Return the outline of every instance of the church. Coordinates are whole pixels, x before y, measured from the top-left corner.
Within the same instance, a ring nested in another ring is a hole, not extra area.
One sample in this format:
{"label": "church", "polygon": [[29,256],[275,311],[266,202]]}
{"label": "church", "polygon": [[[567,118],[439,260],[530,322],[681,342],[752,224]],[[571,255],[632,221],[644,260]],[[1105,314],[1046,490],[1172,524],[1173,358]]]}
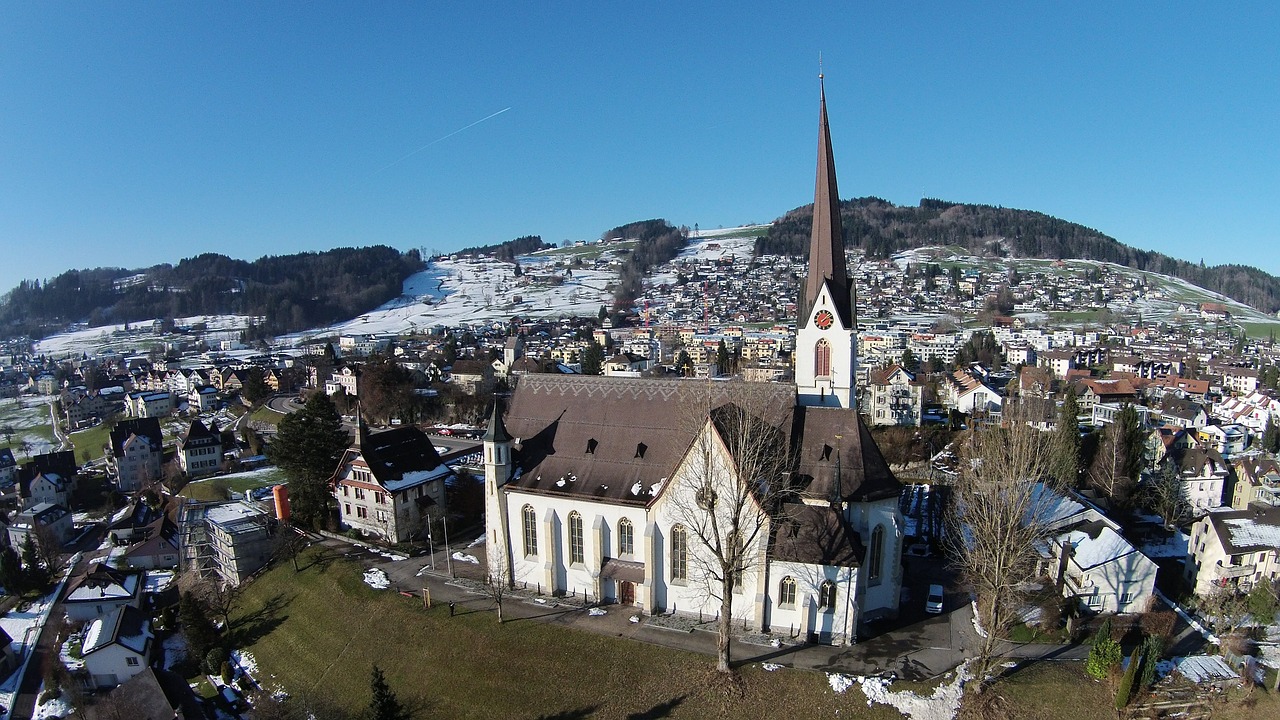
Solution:
{"label": "church", "polygon": [[487,559],[491,575],[547,593],[625,604],[650,614],[673,613],[714,618],[727,607],[738,627],[836,645],[854,643],[864,622],[897,614],[902,578],[903,523],[898,504],[901,488],[856,410],[856,292],[846,265],[825,94],[821,91],[814,213],[808,267],[799,302],[794,384],[527,374],[519,382],[506,409],[497,402],[484,435]]}

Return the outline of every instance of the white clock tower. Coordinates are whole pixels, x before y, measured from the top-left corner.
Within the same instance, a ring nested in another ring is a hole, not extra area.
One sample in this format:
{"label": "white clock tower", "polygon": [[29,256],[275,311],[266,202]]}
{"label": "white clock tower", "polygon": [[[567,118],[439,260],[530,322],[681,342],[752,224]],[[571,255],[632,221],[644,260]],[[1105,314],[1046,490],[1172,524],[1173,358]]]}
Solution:
{"label": "white clock tower", "polygon": [[847,272],[835,169],[831,145],[824,91],[822,89],[817,172],[808,272],[799,302],[798,326],[794,356],[798,400],[801,405],[854,408],[856,396],[856,292]]}

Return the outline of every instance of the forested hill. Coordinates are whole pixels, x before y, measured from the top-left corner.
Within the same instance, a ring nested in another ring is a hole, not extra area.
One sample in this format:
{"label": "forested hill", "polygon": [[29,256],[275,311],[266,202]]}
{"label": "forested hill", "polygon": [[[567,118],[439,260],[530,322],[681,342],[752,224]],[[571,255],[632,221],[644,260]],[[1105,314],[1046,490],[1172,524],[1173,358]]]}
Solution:
{"label": "forested hill", "polygon": [[556,247],[552,244],[543,242],[540,235],[530,235],[521,237],[499,244],[466,248],[458,251],[456,255],[463,256],[478,257],[488,255],[493,255],[499,260],[510,262],[515,262],[518,256]]}
{"label": "forested hill", "polygon": [[[1085,259],[1109,262],[1180,278],[1271,314],[1280,309],[1280,279],[1256,268],[1239,265],[1218,265],[1209,267],[1173,258],[1161,253],[1133,248],[1095,230],[1037,212],[984,205],[962,204],[923,198],[918,206],[898,206],[874,196],[841,201],[841,213],[846,247],[860,247],[870,256],[883,258],[906,249],[932,245],[955,245],[974,255],[1062,259]],[[792,210],[772,224],[768,233],[757,241],[756,254],[802,254],[807,252],[812,216],[812,204]]]}
{"label": "forested hill", "polygon": [[107,268],[68,271],[48,281],[24,281],[0,301],[0,334],[41,337],[75,321],[95,325],[212,314],[238,314],[264,316],[267,322],[257,332],[275,334],[305,330],[358,316],[400,295],[404,279],[426,267],[417,249],[406,252],[382,245],[266,257],[250,262],[210,253],[142,270]]}

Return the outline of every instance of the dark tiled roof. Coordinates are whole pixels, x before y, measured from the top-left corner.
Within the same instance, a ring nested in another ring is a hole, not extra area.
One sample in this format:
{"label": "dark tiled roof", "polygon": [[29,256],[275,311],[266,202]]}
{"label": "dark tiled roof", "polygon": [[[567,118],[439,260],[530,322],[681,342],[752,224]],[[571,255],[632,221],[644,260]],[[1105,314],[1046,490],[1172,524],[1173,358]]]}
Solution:
{"label": "dark tiled roof", "polygon": [[415,427],[406,426],[367,434],[361,438],[360,453],[376,478],[383,483],[401,479],[407,472],[435,470],[442,462],[431,441],[424,432]]}
{"label": "dark tiled roof", "polygon": [[158,418],[150,417],[146,418],[136,418],[120,420],[110,433],[110,440],[113,453],[117,458],[123,454],[123,446],[130,436],[135,435],[147,439],[155,450],[161,449],[163,444],[162,433]]}
{"label": "dark tiled roof", "polygon": [[504,426],[518,444],[514,457],[518,473],[510,484],[524,490],[591,497],[609,501],[645,504],[652,500],[651,488],[670,477],[711,407],[718,426],[735,415],[726,411],[731,401],[740,402],[778,432],[779,452],[785,452],[786,443],[799,450],[796,478],[805,495],[828,499],[837,485],[835,468],[840,457],[839,494],[843,500],[860,501],[896,497],[901,487],[857,413],[849,409],[796,407],[795,386],[769,383],[715,383],[681,380],[539,375],[526,377],[517,387]]}
{"label": "dark tiled roof", "polygon": [[514,392],[505,423],[508,433],[520,442],[514,456],[519,474],[510,484],[522,489],[557,494],[584,495],[609,501],[646,504],[653,498],[648,489],[669,477],[688,448],[709,407],[721,406],[741,391],[753,396],[751,406],[767,407],[768,420],[777,428],[788,428],[795,400],[794,387],[786,385],[700,382],[696,381],[585,376],[531,375],[522,379]]}
{"label": "dark tiled roof", "polygon": [[828,566],[857,567],[865,557],[865,549],[857,533],[850,528],[840,512],[829,505],[809,505],[797,503],[789,503],[782,508],[773,526],[774,540],[772,547],[772,557],[776,560]]}
{"label": "dark tiled roof", "polygon": [[804,407],[797,409],[796,425],[793,437],[800,439],[796,480],[805,496],[827,499],[837,494],[845,501],[859,502],[899,496],[902,486],[893,474],[866,426],[855,410],[837,408]]}

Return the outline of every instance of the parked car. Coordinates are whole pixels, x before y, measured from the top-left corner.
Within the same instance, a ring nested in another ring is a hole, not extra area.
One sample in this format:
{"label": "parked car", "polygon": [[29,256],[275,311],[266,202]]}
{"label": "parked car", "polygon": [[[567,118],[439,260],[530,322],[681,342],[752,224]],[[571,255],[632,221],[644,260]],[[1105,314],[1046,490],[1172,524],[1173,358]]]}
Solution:
{"label": "parked car", "polygon": [[933,614],[938,614],[943,612],[944,595],[944,589],[942,585],[938,584],[931,584],[929,587],[926,602],[926,612]]}

